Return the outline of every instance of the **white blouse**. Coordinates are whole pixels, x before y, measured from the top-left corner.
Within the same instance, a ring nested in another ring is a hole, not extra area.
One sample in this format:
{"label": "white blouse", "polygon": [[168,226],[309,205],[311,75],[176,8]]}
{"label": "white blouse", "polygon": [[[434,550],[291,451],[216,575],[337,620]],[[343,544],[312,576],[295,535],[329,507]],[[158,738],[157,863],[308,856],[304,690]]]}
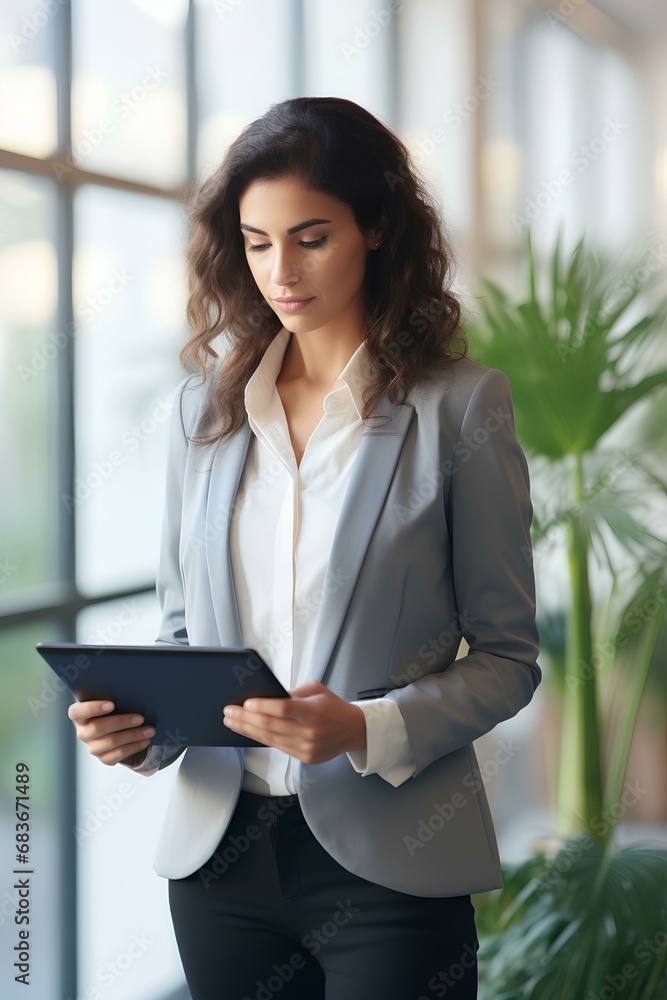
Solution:
{"label": "white blouse", "polygon": [[[300,463],[297,467],[282,401],[275,384],[291,334],[284,326],[269,345],[245,389],[245,405],[253,435],[239,485],[230,532],[231,561],[244,645],[258,651],[288,691],[307,680],[317,616],[333,536],[362,433],[363,390],[373,372],[364,342],[360,345],[323,401],[323,415],[307,443]],[[367,748],[347,753],[352,767],[364,776],[377,772],[396,787],[413,774],[414,764],[399,704],[385,697],[352,702],[361,706],[366,718]],[[266,795],[294,794],[291,757],[279,749],[246,747],[243,789]]]}

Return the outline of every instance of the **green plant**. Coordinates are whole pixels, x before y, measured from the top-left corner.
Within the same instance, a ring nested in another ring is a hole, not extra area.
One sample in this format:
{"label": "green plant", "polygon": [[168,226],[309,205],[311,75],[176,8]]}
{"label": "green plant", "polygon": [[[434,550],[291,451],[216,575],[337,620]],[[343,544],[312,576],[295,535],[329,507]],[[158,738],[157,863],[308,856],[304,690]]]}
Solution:
{"label": "green plant", "polygon": [[[567,263],[562,260],[560,235],[542,276],[546,292],[538,293],[530,230],[527,237],[528,296],[518,304],[491,281],[481,281],[488,294],[469,332],[470,345],[484,364],[504,370],[512,386],[517,433],[529,461],[534,509],[532,532],[534,554],[559,545],[568,583],[562,613],[552,614],[545,621],[562,708],[556,807],[563,847],[551,861],[541,852],[519,866],[504,866],[504,889],[487,895],[478,910],[480,941],[480,1000],[625,1000],[667,1000],[667,850],[637,845],[619,850],[613,836],[625,794],[624,782],[632,737],[650,669],[655,660],[667,608],[667,542],[651,528],[651,518],[664,510],[667,494],[663,458],[667,441],[667,370],[655,365],[667,322],[667,298],[661,297],[648,311],[642,310],[642,297],[652,291],[659,277],[636,264],[623,268],[585,250],[581,239]],[[615,731],[610,733],[601,712],[600,679],[617,680]]]}
{"label": "green plant", "polygon": [[[649,313],[640,311],[641,296],[657,283],[658,271],[647,274],[637,264],[625,270],[586,250],[581,239],[567,264],[563,263],[559,235],[552,260],[547,265],[548,293],[538,296],[530,230],[527,235],[528,297],[517,305],[495,283],[481,279],[489,298],[482,300],[480,317],[470,328],[468,337],[485,364],[505,371],[512,386],[517,432],[529,459],[532,480],[542,489],[543,503],[534,505],[533,544],[536,552],[563,539],[570,587],[566,615],[561,747],[558,774],[557,812],[562,836],[583,830],[602,846],[614,827],[601,836],[593,820],[617,801],[625,773],[632,732],[667,601],[667,542],[649,528],[650,507],[667,499],[667,485],[649,461],[649,448],[661,442],[653,425],[645,424],[634,429],[632,447],[614,445],[614,432],[623,419],[637,418],[641,406],[667,384],[667,370],[644,371],[652,350],[660,346],[667,321],[667,298],[662,297]],[[629,697],[625,700],[613,754],[604,780],[598,686],[600,672],[623,661],[628,644],[633,652]],[[611,579],[609,594],[595,602],[590,575],[593,560]],[[626,624],[652,596],[657,609],[635,630]],[[662,444],[667,440],[663,423]]]}
{"label": "green plant", "polygon": [[584,833],[569,838],[553,860],[541,853],[504,871],[505,888],[482,907],[477,922],[481,942],[479,1000],[614,1000],[664,1000],[667,996],[667,868],[664,852],[636,846],[619,850],[601,847]]}

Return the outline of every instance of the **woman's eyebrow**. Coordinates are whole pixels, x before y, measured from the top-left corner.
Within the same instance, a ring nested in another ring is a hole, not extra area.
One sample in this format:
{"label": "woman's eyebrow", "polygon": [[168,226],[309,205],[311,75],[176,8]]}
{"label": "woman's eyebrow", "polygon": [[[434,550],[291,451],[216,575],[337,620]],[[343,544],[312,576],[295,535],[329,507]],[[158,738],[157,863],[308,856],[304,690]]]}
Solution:
{"label": "woman's eyebrow", "polygon": [[[313,225],[331,222],[331,220],[316,218],[312,218],[293,227],[286,230],[286,235],[290,236],[300,231]],[[239,228],[258,234],[268,236],[269,234],[262,230],[243,223],[241,223]]]}

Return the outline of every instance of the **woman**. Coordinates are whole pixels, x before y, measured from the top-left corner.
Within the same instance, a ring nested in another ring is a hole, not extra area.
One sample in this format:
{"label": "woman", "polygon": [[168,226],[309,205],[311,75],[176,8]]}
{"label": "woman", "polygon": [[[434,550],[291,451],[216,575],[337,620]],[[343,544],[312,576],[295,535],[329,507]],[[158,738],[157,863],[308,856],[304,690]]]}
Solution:
{"label": "woman", "polygon": [[[526,459],[517,441],[507,376],[467,358],[458,301],[449,288],[451,254],[437,215],[400,139],[364,109],[345,99],[304,97],[276,103],[233,141],[220,167],[192,194],[188,318],[193,333],[180,356],[191,373],[178,386],[170,440],[165,511],[157,587],[163,618],[158,642],[253,647],[291,691],[291,699],[255,699],[223,710],[225,725],[262,745],[187,749],[179,765],[154,867],[169,881],[170,904],[178,945],[193,1000],[282,997],[360,1000],[476,996],[478,945],[470,894],[502,885],[495,835],[472,741],[528,704],[540,679],[530,538],[532,512]],[[70,707],[79,737],[103,764],[122,763],[147,776],[177,760],[183,748],[152,745],[142,717],[109,715],[114,706],[88,701]],[[456,659],[462,635],[470,649]]]}

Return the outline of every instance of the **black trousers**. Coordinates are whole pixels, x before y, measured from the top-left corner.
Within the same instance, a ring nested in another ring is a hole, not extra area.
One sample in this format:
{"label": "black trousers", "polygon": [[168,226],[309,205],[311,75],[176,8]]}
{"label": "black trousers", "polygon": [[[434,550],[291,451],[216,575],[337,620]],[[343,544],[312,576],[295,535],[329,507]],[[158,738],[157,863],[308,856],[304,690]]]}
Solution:
{"label": "black trousers", "polygon": [[473,1000],[477,995],[477,938],[471,896],[419,897],[380,886],[347,871],[326,852],[307,826],[296,795],[269,797],[242,791],[231,823],[212,857],[196,872],[183,879],[169,881],[169,901],[178,946],[192,1000],[423,1000],[444,997],[454,1000]]}

